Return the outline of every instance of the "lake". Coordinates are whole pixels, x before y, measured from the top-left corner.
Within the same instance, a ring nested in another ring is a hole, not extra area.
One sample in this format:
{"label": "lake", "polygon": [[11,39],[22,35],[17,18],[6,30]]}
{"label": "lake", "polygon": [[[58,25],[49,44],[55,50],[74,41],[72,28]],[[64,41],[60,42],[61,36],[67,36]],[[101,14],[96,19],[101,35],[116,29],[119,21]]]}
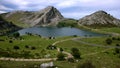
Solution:
{"label": "lake", "polygon": [[66,36],[70,36],[74,35],[81,36],[104,36],[104,34],[101,34],[89,31],[75,28],[65,27],[60,28],[54,27],[34,27],[30,28],[26,28],[18,31],[20,34],[21,35],[25,35],[26,33],[26,32],[34,34],[37,34],[42,36],[49,37],[54,36],[52,37]]}

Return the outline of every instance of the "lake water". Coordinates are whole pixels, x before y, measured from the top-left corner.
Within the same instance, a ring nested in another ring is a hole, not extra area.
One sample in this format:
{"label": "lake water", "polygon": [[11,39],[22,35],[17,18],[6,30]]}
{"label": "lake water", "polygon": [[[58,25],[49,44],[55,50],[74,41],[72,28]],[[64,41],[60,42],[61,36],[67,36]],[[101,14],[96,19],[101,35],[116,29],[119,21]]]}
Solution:
{"label": "lake water", "polygon": [[33,33],[31,34],[36,34],[47,37],[54,36],[52,37],[65,36],[77,35],[80,36],[87,36],[85,35],[90,36],[104,36],[104,34],[101,34],[89,31],[75,28],[65,27],[60,28],[54,27],[31,27],[33,28],[28,28],[17,31],[21,34],[19,35],[23,35],[27,33],[25,32]]}

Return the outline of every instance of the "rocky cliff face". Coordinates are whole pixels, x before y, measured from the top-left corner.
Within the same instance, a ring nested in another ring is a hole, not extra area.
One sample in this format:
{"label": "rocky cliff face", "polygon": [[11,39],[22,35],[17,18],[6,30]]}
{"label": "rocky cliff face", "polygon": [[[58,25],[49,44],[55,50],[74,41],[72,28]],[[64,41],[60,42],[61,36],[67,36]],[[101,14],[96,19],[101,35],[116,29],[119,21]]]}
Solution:
{"label": "rocky cliff face", "polygon": [[112,16],[104,11],[98,11],[90,15],[84,17],[80,19],[78,23],[82,25],[91,26],[120,26],[120,20],[117,19]]}
{"label": "rocky cliff face", "polygon": [[13,22],[9,22],[5,21],[0,15],[0,35],[6,34],[7,33],[13,31],[19,30],[20,28],[13,24],[11,23]]}
{"label": "rocky cliff face", "polygon": [[44,9],[39,11],[29,12],[31,11],[16,11],[5,14],[2,16],[6,19],[14,22],[23,23],[24,25],[24,23],[29,25],[32,26],[48,25],[56,25],[62,18],[63,20],[63,17],[59,11],[55,8],[53,6],[49,6]]}

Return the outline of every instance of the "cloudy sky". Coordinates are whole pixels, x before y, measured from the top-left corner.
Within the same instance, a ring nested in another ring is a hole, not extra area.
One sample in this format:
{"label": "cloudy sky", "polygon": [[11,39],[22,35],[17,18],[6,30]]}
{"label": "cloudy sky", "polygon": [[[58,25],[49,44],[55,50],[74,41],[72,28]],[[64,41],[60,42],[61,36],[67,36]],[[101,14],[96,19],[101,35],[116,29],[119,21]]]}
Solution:
{"label": "cloudy sky", "polygon": [[31,11],[35,11],[40,10],[48,6],[53,6],[57,8],[62,14],[65,17],[69,18],[73,18],[78,19],[85,16],[86,15],[88,15],[94,12],[99,10],[103,10],[107,12],[115,17],[120,19],[120,0],[0,0],[0,13],[3,13],[16,10],[22,10]]}

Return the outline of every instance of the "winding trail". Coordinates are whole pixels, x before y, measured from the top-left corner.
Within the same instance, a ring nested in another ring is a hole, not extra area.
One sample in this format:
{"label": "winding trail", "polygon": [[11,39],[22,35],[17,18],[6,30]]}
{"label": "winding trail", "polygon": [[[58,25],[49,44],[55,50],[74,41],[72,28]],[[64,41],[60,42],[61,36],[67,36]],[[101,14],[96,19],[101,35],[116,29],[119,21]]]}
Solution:
{"label": "winding trail", "polygon": [[[48,58],[36,59],[30,59],[18,58],[10,58],[4,57],[0,57],[0,60],[5,61],[56,61],[58,59],[56,58]],[[59,43],[73,39],[74,38],[69,38],[71,39],[60,40],[53,43],[52,45],[55,45]],[[64,52],[61,52],[65,54],[69,56],[65,57],[67,59],[69,57],[74,57],[68,52],[62,51]],[[56,51],[60,52],[59,50]],[[59,48],[58,47],[58,49],[59,49]]]}
{"label": "winding trail", "polygon": [[76,42],[77,42],[88,45],[93,46],[101,47],[108,48],[120,48],[120,46],[108,46],[104,45],[94,44],[82,41],[83,40],[80,40],[84,38],[77,38],[75,39],[71,39]]}
{"label": "winding trail", "polygon": [[[57,41],[52,44],[52,45],[56,46],[56,44],[60,43],[71,40],[81,43],[86,44],[92,46],[96,46],[108,48],[108,49],[103,50],[99,52],[96,52],[88,54],[81,55],[82,57],[85,56],[93,55],[103,52],[107,51],[114,48],[120,48],[120,47],[112,46],[105,46],[101,45],[93,44],[79,40],[86,37],[75,37],[77,38],[73,38],[62,40]],[[31,59],[17,58],[11,58],[1,57],[0,60],[7,61],[55,61],[58,59],[56,58],[49,58],[35,59]],[[67,57],[65,57],[66,59],[72,57],[73,57],[71,53],[65,51],[61,52],[67,55]],[[57,48],[57,51],[60,52],[60,48]]]}

